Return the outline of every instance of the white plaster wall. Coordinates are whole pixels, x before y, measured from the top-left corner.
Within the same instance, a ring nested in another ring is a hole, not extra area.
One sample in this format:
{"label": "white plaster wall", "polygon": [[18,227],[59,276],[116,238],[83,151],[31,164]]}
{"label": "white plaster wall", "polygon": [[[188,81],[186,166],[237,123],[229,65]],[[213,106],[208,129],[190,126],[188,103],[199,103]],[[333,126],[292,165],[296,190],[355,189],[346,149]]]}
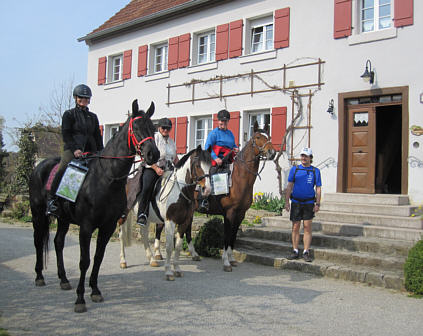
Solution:
{"label": "white plaster wall", "polygon": [[[370,59],[376,75],[372,89],[401,86],[409,86],[409,124],[423,125],[423,105],[418,97],[423,91],[423,70],[421,58],[423,54],[422,38],[423,26],[423,1],[414,1],[414,25],[393,30],[397,37],[372,42],[349,45],[353,38],[333,39],[333,1],[294,0],[245,0],[233,2],[176,19],[89,46],[87,83],[93,90],[91,109],[97,113],[101,124],[112,124],[125,121],[133,99],[137,98],[141,107],[146,109],[152,100],[156,105],[155,118],[167,117],[211,115],[223,108],[233,111],[241,111],[240,140],[243,133],[243,111],[281,106],[288,106],[288,126],[291,119],[291,102],[289,94],[267,93],[227,98],[222,101],[215,99],[190,103],[167,105],[167,86],[188,82],[192,79],[208,79],[218,75],[230,75],[275,68],[286,65],[312,62],[319,58],[326,62],[323,67],[322,80],[325,84],[320,90],[315,90],[311,103],[312,115],[311,146],[314,152],[314,165],[330,160],[336,161],[322,168],[323,192],[336,192],[338,149],[338,93],[371,89],[370,85],[363,82],[360,76],[364,70],[366,60]],[[201,67],[191,66],[187,68],[174,70],[160,75],[137,77],[138,46],[159,42],[186,33],[193,33],[235,20],[246,19],[270,13],[283,7],[290,7],[290,47],[266,53],[261,61],[244,63],[253,58],[245,56],[209,64]],[[112,85],[97,86],[98,58],[124,51],[132,48],[132,78],[124,81],[117,88]],[[423,203],[423,167],[409,164],[409,193],[412,203]],[[269,161],[255,185],[255,190],[279,194],[274,163]],[[317,71],[290,71],[287,80],[292,79],[296,84],[317,82]],[[423,137],[409,136],[409,155],[418,159],[423,166]],[[295,132],[294,151],[296,155],[307,143],[307,137],[304,130]],[[281,157],[281,164],[284,168],[284,178],[285,184],[289,165],[286,154]],[[335,114],[333,118],[326,112],[330,98],[335,101]],[[236,89],[244,89],[246,81],[240,80],[231,84]],[[217,94],[216,86],[208,86],[202,93]],[[188,144],[192,143],[194,134],[190,132],[188,136]],[[181,89],[182,99],[191,98]],[[308,99],[303,97],[304,113]],[[413,148],[413,142],[419,142],[419,148]],[[306,93],[309,89],[302,89],[300,93]],[[200,69],[205,71],[194,72]]]}

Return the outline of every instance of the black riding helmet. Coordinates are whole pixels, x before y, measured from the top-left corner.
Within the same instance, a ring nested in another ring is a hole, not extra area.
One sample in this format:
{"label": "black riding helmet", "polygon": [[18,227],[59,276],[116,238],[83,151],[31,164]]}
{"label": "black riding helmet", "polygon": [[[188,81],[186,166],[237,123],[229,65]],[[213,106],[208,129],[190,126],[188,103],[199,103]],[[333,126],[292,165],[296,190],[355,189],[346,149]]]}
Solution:
{"label": "black riding helmet", "polygon": [[74,88],[73,93],[74,98],[78,97],[85,98],[91,98],[92,94],[91,90],[88,86],[84,84],[79,84],[81,85],[78,85]]}
{"label": "black riding helmet", "polygon": [[172,128],[172,123],[170,119],[166,118],[163,118],[159,120],[158,125],[159,127],[166,128],[170,128],[168,129]]}
{"label": "black riding helmet", "polygon": [[226,121],[230,120],[230,115],[228,111],[224,109],[222,110],[220,110],[217,115],[218,120],[222,121]]}

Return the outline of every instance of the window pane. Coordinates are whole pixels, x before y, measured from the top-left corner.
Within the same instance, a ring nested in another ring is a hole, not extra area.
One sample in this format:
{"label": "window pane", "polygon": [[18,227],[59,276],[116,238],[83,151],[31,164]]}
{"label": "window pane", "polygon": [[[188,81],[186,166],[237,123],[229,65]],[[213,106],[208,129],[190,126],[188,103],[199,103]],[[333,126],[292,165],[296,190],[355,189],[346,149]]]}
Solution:
{"label": "window pane", "polygon": [[373,7],[374,5],[374,0],[363,0],[362,3],[362,7],[364,8]]}
{"label": "window pane", "polygon": [[374,17],[374,9],[372,8],[370,9],[366,9],[362,11],[362,19],[365,20],[373,19]]}
{"label": "window pane", "polygon": [[391,1],[392,0],[379,0],[379,4],[381,5],[388,4],[390,5]]}
{"label": "window pane", "polygon": [[385,29],[390,27],[391,25],[391,18],[389,17],[384,17],[386,18],[381,18],[379,21],[379,29]]}
{"label": "window pane", "polygon": [[381,6],[379,9],[379,16],[382,17],[386,16],[390,16],[390,6],[388,5],[384,5],[386,6]]}
{"label": "window pane", "polygon": [[363,22],[362,27],[362,31],[365,32],[373,31],[374,29],[374,25],[373,21],[365,21],[367,22]]}

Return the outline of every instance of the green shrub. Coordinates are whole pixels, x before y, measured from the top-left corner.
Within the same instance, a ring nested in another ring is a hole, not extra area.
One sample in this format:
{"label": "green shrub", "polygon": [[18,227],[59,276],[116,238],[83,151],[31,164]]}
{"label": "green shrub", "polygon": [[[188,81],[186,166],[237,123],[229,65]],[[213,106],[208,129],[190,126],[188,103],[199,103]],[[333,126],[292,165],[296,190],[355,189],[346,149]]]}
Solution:
{"label": "green shrub", "polygon": [[253,195],[253,202],[251,206],[251,208],[259,210],[261,210],[259,209],[280,213],[281,215],[283,208],[284,210],[285,202],[284,198],[281,198],[274,196],[270,193],[269,193],[258,192]]}
{"label": "green shrub", "polygon": [[15,203],[12,209],[11,217],[15,219],[28,219],[29,216],[28,215],[30,206],[29,201],[25,200],[23,200],[23,201]]}
{"label": "green shrub", "polygon": [[194,240],[194,245],[195,249],[199,255],[206,257],[213,257],[217,258],[220,257],[220,251],[223,247],[224,237],[224,226],[222,220],[219,218],[212,218],[203,225]]}
{"label": "green shrub", "polygon": [[410,250],[407,259],[404,265],[405,287],[408,291],[413,293],[417,295],[423,295],[423,240],[419,240]]}

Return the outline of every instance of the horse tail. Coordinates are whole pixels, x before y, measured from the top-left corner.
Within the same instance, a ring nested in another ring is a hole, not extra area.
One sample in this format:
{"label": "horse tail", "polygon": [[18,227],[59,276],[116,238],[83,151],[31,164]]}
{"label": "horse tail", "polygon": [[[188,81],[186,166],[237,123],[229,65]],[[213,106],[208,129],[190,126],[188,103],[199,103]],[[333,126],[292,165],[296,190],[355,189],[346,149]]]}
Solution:
{"label": "horse tail", "polygon": [[132,230],[133,224],[135,220],[135,215],[133,210],[132,210],[128,213],[126,221],[121,226],[121,237],[120,237],[125,247],[126,246],[131,246],[132,242]]}

